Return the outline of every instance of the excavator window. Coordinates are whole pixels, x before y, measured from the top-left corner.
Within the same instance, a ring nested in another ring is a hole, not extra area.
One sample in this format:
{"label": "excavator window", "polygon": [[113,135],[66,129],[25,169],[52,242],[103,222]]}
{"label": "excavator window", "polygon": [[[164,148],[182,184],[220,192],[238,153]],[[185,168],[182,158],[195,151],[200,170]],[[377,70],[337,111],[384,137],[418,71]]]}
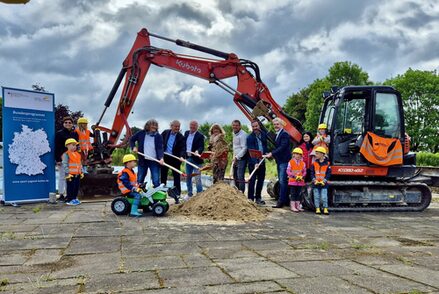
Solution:
{"label": "excavator window", "polygon": [[339,107],[338,114],[336,119],[337,133],[340,134],[362,134],[364,130],[364,123],[366,103],[366,99],[362,98],[357,98],[355,99],[344,99]]}
{"label": "excavator window", "polygon": [[375,114],[374,123],[374,133],[379,136],[383,137],[396,138],[401,138],[400,119],[400,115],[398,102],[396,94],[390,93],[377,93],[376,96]]}

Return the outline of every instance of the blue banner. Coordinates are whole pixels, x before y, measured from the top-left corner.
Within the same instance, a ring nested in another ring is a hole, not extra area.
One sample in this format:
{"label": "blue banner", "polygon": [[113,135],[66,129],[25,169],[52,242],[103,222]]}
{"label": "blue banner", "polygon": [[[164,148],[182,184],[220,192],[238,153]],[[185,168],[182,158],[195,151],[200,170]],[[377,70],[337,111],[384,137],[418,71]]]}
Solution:
{"label": "blue banner", "polygon": [[54,160],[55,130],[54,94],[2,87],[3,105],[3,163],[4,179],[3,200],[7,203],[12,203],[42,201],[48,200],[50,192],[55,192],[55,164]]}

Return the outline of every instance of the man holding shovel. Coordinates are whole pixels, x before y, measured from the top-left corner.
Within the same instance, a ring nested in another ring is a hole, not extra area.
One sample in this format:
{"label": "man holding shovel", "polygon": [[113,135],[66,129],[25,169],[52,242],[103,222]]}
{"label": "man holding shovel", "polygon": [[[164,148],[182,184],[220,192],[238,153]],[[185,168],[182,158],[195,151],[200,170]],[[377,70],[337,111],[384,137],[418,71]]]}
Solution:
{"label": "man holding shovel", "polygon": [[[163,131],[161,135],[163,139],[164,157],[164,161],[171,166],[179,170],[182,162],[185,155],[185,141],[184,136],[180,133],[180,129],[181,123],[177,120],[175,120],[170,123],[170,129]],[[176,195],[178,198],[181,194],[181,181],[180,174],[175,171],[172,171],[173,177],[173,184],[176,190]],[[161,166],[161,183],[166,185],[167,181],[169,167],[165,166]]]}
{"label": "man holding shovel", "polygon": [[[262,200],[261,193],[263,188],[265,177],[266,169],[265,162],[260,159],[262,159],[262,155],[268,153],[267,137],[266,133],[261,131],[260,123],[256,120],[251,123],[252,131],[247,138],[247,147],[249,151],[250,156],[248,165],[250,174],[257,168],[253,176],[249,179],[248,188],[248,199],[255,202],[260,205],[264,205],[266,203]],[[255,183],[256,185],[256,192],[255,189]]]}
{"label": "man holding shovel", "polygon": [[[198,131],[198,121],[191,121],[189,125],[189,130],[185,132],[184,139],[185,137],[186,151],[185,156],[188,162],[200,167],[203,163],[203,159],[201,159],[201,154],[204,150],[204,142],[205,138],[203,134]],[[186,166],[187,182],[187,186],[188,194],[185,200],[188,200],[188,198],[193,196],[192,178],[192,174],[200,171],[196,169],[191,165],[187,164]],[[201,179],[201,175],[197,175],[195,178],[197,193],[201,193],[203,189]]]}

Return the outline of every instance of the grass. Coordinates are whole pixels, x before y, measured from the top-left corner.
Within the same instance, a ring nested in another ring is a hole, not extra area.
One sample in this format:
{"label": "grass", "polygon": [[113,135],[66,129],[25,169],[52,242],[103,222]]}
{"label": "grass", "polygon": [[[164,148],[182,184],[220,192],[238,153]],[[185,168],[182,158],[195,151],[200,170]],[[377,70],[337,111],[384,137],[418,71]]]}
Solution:
{"label": "grass", "polygon": [[397,260],[402,262],[404,264],[409,266],[413,266],[411,265],[413,264],[411,260],[403,256],[397,256],[396,258]]}
{"label": "grass", "polygon": [[306,244],[303,246],[306,250],[307,249],[324,250],[325,251],[329,249],[330,248],[330,244],[329,243],[325,241],[326,242],[322,242],[313,244]]}
{"label": "grass", "polygon": [[354,245],[353,243],[351,247],[354,249],[359,250],[365,250],[371,248],[371,246],[364,244],[359,243],[355,243]]}
{"label": "grass", "polygon": [[42,207],[40,206],[36,206],[38,207],[34,207],[32,210],[35,214],[39,213],[41,211]]}
{"label": "grass", "polygon": [[0,233],[0,240],[12,240],[16,239],[16,236],[14,232],[10,231],[8,231]]}
{"label": "grass", "polygon": [[0,286],[7,286],[9,283],[9,279],[7,278],[2,278],[4,279],[0,280]]}
{"label": "grass", "polygon": [[417,166],[430,166],[435,167],[439,166],[439,153],[419,152],[417,153],[416,154],[416,160]]}

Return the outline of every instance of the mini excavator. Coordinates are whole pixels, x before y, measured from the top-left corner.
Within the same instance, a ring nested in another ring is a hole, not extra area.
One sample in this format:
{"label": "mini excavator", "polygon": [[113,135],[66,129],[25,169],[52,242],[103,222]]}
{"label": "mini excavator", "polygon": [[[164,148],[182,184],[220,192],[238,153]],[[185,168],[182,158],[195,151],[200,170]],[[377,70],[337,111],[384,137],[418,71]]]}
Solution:
{"label": "mini excavator", "polygon": [[[333,87],[330,92],[323,93],[324,103],[319,122],[327,124],[331,140],[328,154],[332,168],[332,175],[329,196],[329,202],[332,210],[345,211],[423,211],[431,202],[431,191],[426,184],[413,180],[416,176],[416,155],[409,152],[410,140],[404,129],[404,118],[401,94],[393,88],[385,86],[348,86],[340,88]],[[110,165],[112,151],[127,144],[131,134],[128,118],[151,65],[174,70],[203,79],[218,86],[231,95],[235,104],[249,120],[257,120],[265,131],[264,124],[280,117],[285,123],[284,129],[290,134],[292,147],[299,144],[302,138],[303,127],[300,121],[288,115],[272,97],[268,88],[262,81],[258,65],[250,60],[240,59],[235,53],[227,53],[178,39],[173,39],[154,34],[143,28],[138,33],[135,41],[104,104],[105,108],[94,126],[94,147],[91,163],[91,169],[82,186],[82,194],[117,194],[116,180]],[[217,58],[209,58],[175,53],[170,50],[151,46],[151,36],[178,45],[211,55]],[[124,82],[112,127],[108,128],[100,125],[106,111],[110,106],[123,80]],[[272,181],[267,188],[269,194],[276,198],[279,190],[278,183]],[[237,82],[236,89],[223,80],[236,76]],[[305,204],[312,209],[311,195],[304,191]],[[127,134],[120,140],[124,128]],[[272,142],[273,137],[268,136]]]}

